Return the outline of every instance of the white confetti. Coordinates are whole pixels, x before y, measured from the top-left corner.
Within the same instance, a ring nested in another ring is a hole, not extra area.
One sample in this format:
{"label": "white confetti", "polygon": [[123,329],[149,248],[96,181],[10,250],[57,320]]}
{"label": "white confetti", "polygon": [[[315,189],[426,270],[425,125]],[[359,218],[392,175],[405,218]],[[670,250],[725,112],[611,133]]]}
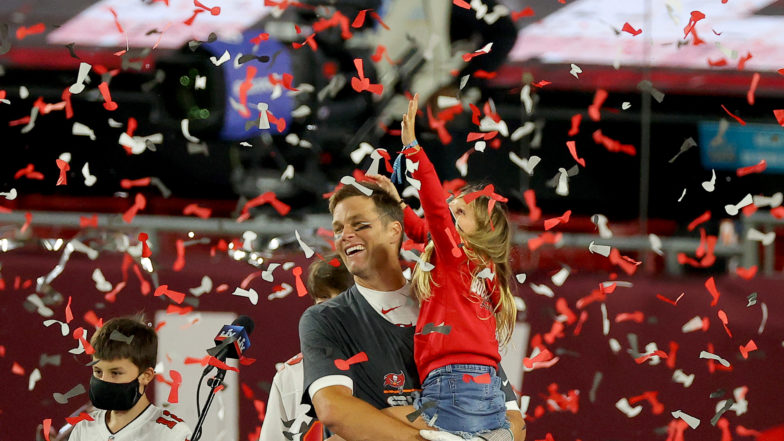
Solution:
{"label": "white confetti", "polygon": [[257,305],[258,301],[258,293],[252,288],[248,290],[243,289],[238,286],[232,294],[236,296],[247,297],[253,305]]}
{"label": "white confetti", "polygon": [[623,102],[621,106],[622,110],[627,110],[632,107],[630,102]]}
{"label": "white confetti", "polygon": [[555,191],[557,195],[564,196],[569,196],[568,177],[568,171],[564,168],[558,168],[559,174],[557,186]]}
{"label": "white confetti", "polygon": [[370,189],[360,184],[356,181],[354,177],[350,176],[345,176],[341,178],[340,182],[345,185],[352,185],[355,187],[367,196],[371,196],[373,191]]}
{"label": "white confetti", "polygon": [[692,429],[696,429],[700,424],[700,420],[685,413],[680,410],[675,410],[677,411],[671,412],[673,418],[679,418],[686,422]]}
{"label": "white confetti", "polygon": [[366,142],[361,142],[358,148],[351,152],[349,155],[353,163],[358,164],[364,159],[366,155],[370,154],[374,151],[374,147],[370,144]]}
{"label": "white confetti", "polygon": [[571,64],[570,74],[574,76],[575,78],[579,79],[579,77],[578,75],[583,72],[581,68],[577,65],[575,64]]}
{"label": "white confetti", "polygon": [[603,333],[606,337],[609,333],[610,327],[610,322],[608,316],[607,308],[605,303],[601,303]]}
{"label": "white confetti", "polygon": [[750,228],[747,233],[746,237],[748,240],[757,241],[761,242],[763,245],[768,246],[774,242],[776,235],[774,231],[767,233],[763,233],[753,228]]}
{"label": "white confetti", "polygon": [[650,232],[649,236],[649,240],[651,247],[651,248],[655,253],[659,255],[663,255],[664,254],[662,250],[662,242],[660,238],[656,235]]}
{"label": "white confetti", "polygon": [[518,282],[518,283],[522,284],[525,282],[526,278],[527,277],[525,273],[520,273],[516,275],[516,279]]}
{"label": "white confetti", "polygon": [[767,306],[763,301],[761,304],[762,315],[762,319],[760,325],[758,329],[758,334],[762,334],[765,328],[766,323],[768,318],[768,310]]}
{"label": "white confetti", "polygon": [[9,191],[0,193],[0,197],[1,196],[5,197],[8,200],[13,200],[17,198],[18,194],[17,195],[17,191],[14,187]]}
{"label": "white confetti", "polygon": [[638,405],[632,408],[626,397],[620,399],[615,403],[615,407],[627,416],[627,417],[632,418],[638,416],[642,410],[642,405]]}
{"label": "white confetti", "polygon": [[551,277],[551,279],[554,285],[559,287],[563,285],[570,274],[570,269],[566,267],[562,267],[558,272]]}
{"label": "white confetti", "polygon": [[672,379],[675,383],[683,384],[686,389],[691,386],[695,377],[695,374],[685,374],[680,368],[674,371]]}
{"label": "white confetti", "polygon": [[72,94],[78,94],[82,92],[85,88],[84,84],[88,77],[89,72],[91,68],[91,65],[87,63],[81,62],[78,71],[76,83],[75,83],[69,87],[69,92]]}
{"label": "white confetti", "polygon": [[86,186],[90,187],[95,184],[97,180],[96,176],[90,174],[89,167],[89,163],[86,162],[82,168],[82,174],[84,178],[85,187]]}
{"label": "white confetti", "polygon": [[726,212],[731,216],[738,214],[739,210],[753,203],[753,198],[751,194],[747,194],[738,204],[728,204],[724,207]]}
{"label": "white confetti", "polygon": [[541,158],[535,155],[533,155],[526,159],[519,157],[515,152],[509,151],[509,159],[516,165],[525,171],[530,175],[533,175],[534,169],[541,160]]}
{"label": "white confetti", "polygon": [[608,221],[607,217],[601,214],[596,214],[591,217],[592,224],[593,222],[597,227],[599,231],[599,236],[605,239],[612,238],[614,233],[609,229],[608,225]]}
{"label": "white confetti", "polygon": [[687,333],[697,331],[703,329],[705,323],[708,318],[703,318],[699,316],[695,316],[690,320],[682,326],[682,332]]}
{"label": "white confetti", "polygon": [[209,276],[204,275],[201,281],[200,286],[194,288],[190,288],[189,291],[194,296],[198,297],[211,291],[213,286],[213,282]]}
{"label": "white confetti", "polygon": [[295,231],[295,235],[298,242],[300,246],[304,252],[306,258],[309,258],[313,256],[314,252],[314,250],[310,247],[301,239],[300,235],[296,229]]}
{"label": "white confetti", "polygon": [[715,190],[715,186],[716,178],[715,170],[712,169],[712,176],[710,180],[711,181],[706,181],[702,182],[702,187],[708,192],[712,192]]}
{"label": "white confetti", "polygon": [[274,280],[273,276],[273,272],[276,268],[280,266],[280,264],[278,263],[270,263],[267,269],[267,270],[262,271],[262,276],[261,274],[262,279],[268,282],[273,282]]}
{"label": "white confetti", "polygon": [[605,257],[609,257],[611,250],[611,246],[607,245],[602,245],[596,244],[593,240],[589,245],[589,251],[595,254],[599,254]]}
{"label": "white confetti", "polygon": [[428,272],[434,269],[434,265],[428,262],[421,260],[419,256],[415,253],[409,250],[401,250],[401,256],[405,259],[409,261],[416,261],[423,271]]}
{"label": "white confetti", "polygon": [[69,326],[67,323],[59,321],[60,320],[49,319],[51,320],[46,320],[42,323],[47,327],[48,327],[54,324],[58,324],[60,325],[60,329],[62,336],[67,336],[70,332]]}
{"label": "white confetti", "polygon": [[50,317],[54,315],[54,312],[43,303],[42,299],[35,294],[31,294],[25,299],[34,304],[37,309],[37,313],[44,317]]}
{"label": "white confetti", "polygon": [[268,109],[268,103],[258,103],[256,107],[259,112],[259,120],[258,125],[259,129],[266,130],[270,128],[269,118],[267,113]]}
{"label": "white confetti", "polygon": [[719,362],[721,364],[726,367],[730,367],[730,363],[725,359],[715,354],[711,353],[707,351],[701,351],[699,357],[699,358],[704,359],[712,359]]}
{"label": "white confetti", "polygon": [[513,141],[517,141],[528,134],[533,133],[536,128],[536,124],[534,122],[528,121],[518,128],[511,134],[510,139]]}
{"label": "white confetti", "polygon": [[755,195],[753,198],[753,204],[759,208],[762,208],[768,206],[772,208],[775,208],[782,205],[782,202],[784,202],[784,195],[782,192],[778,192],[773,195],[774,196],[768,197],[760,195]]}
{"label": "white confetti", "polygon": [[687,190],[688,189],[684,188],[682,193],[680,197],[678,198],[677,202],[681,202],[682,200],[685,196],[687,192]]}
{"label": "white confetti", "polygon": [[219,66],[227,61],[231,59],[230,53],[226,49],[223,54],[219,59],[212,55],[209,59],[215,66]]}
{"label": "white confetti", "polygon": [[193,143],[199,143],[201,142],[199,138],[192,136],[189,132],[189,121],[187,118],[181,120],[181,131],[186,140]]}
{"label": "white confetti", "polygon": [[539,285],[540,284],[530,283],[529,285],[533,291],[537,294],[546,296],[547,297],[552,298],[554,297],[554,293],[551,288],[543,284]]}
{"label": "white confetti", "polygon": [[294,177],[294,173],[295,171],[293,165],[289,164],[286,168],[281,176],[280,181],[283,182],[286,180],[292,179]]}
{"label": "white confetti", "polygon": [[610,338],[609,340],[609,344],[612,351],[616,354],[622,349],[622,347],[618,341],[614,338]]}
{"label": "white confetti", "polygon": [[112,291],[112,284],[106,280],[102,272],[99,268],[95,268],[92,274],[92,279],[96,285],[96,289],[101,292],[107,293]]}
{"label": "white confetti", "polygon": [[40,370],[36,367],[31,373],[29,378],[28,385],[28,390],[31,391],[33,390],[37,382],[42,378]]}
{"label": "white confetti", "polygon": [[78,122],[74,122],[72,129],[72,134],[76,136],[88,136],[91,140],[95,141],[96,137],[94,131],[89,127],[83,124]]}
{"label": "white confetti", "polygon": [[287,296],[293,292],[293,287],[286,283],[282,283],[281,286],[282,289],[274,292],[268,295],[268,300],[278,299],[283,298]]}

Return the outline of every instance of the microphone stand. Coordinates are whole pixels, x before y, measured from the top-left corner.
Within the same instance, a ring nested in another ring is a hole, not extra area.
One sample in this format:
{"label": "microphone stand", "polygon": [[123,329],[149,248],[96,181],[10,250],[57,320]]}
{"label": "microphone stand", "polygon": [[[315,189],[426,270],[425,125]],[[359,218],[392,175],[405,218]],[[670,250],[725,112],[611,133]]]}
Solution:
{"label": "microphone stand", "polygon": [[[209,395],[202,409],[197,423],[190,439],[192,441],[198,441],[202,435],[202,427],[205,421],[209,409],[217,391],[223,384],[227,370],[216,367],[218,371],[214,377],[207,380],[210,391]],[[207,351],[208,354],[224,362],[226,357],[225,349],[237,340],[232,337],[225,340],[218,346]],[[213,366],[208,366],[205,372],[209,372]],[[196,386],[201,388],[201,382]]]}
{"label": "microphone stand", "polygon": [[226,370],[218,368],[218,371],[214,378],[208,379],[208,385],[211,389],[208,397],[201,411],[201,413],[192,435],[191,441],[197,441],[201,438],[202,432],[202,428],[208,412],[218,388],[220,388],[223,384],[224,378],[226,374]]}

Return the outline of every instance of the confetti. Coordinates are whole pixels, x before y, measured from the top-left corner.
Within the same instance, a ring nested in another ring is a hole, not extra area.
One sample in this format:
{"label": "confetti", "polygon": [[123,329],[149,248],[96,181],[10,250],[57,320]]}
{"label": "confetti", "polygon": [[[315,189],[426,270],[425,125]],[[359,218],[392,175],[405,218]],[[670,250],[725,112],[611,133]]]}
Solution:
{"label": "confetti", "polygon": [[668,298],[660,294],[655,295],[658,299],[671,304],[675,307],[680,300],[685,294],[686,293],[681,293],[675,301],[671,300]]}
{"label": "confetti", "polygon": [[36,367],[31,373],[29,378],[28,381],[28,390],[31,391],[33,390],[37,382],[41,380],[42,378],[40,370]]}
{"label": "confetti", "polygon": [[353,62],[358,73],[358,77],[351,77],[351,87],[357,92],[369,91],[370,92],[377,95],[381,95],[383,91],[383,84],[371,84],[369,79],[364,76],[363,60],[360,58],[356,58]]}
{"label": "confetti", "polygon": [[168,285],[159,285],[156,289],[153,296],[158,297],[164,295],[169,298],[176,303],[180,304],[184,301],[186,294],[168,289]]}
{"label": "confetti", "polygon": [[205,275],[202,277],[201,284],[197,287],[189,289],[189,292],[193,295],[197,297],[201,296],[201,295],[209,293],[212,289],[213,285],[212,279],[209,276]]}
{"label": "confetti", "polygon": [[686,388],[691,386],[695,378],[695,374],[691,374],[687,375],[680,369],[674,371],[672,378],[674,382],[681,384]]}
{"label": "confetti", "polygon": [[746,124],[746,122],[742,119],[736,115],[731,112],[722,104],[721,106],[724,111],[730,116],[743,126],[747,125]]}
{"label": "confetti", "polygon": [[334,363],[337,368],[343,371],[349,370],[351,365],[359,363],[368,361],[367,353],[361,352],[346,360],[338,359],[334,360]]}
{"label": "confetti", "polygon": [[736,171],[737,176],[740,177],[755,173],[761,173],[765,171],[767,167],[766,161],[763,158],[758,164],[751,166],[739,168]]}
{"label": "confetti", "polygon": [[421,335],[426,335],[432,333],[438,333],[442,334],[447,335],[451,332],[451,325],[446,325],[445,326],[443,322],[439,325],[435,325],[432,323],[426,323],[421,332]]}
{"label": "confetti", "polygon": [[609,257],[611,250],[611,246],[607,245],[601,245],[597,244],[593,241],[591,241],[588,248],[590,252],[595,254],[599,254],[605,257]]}
{"label": "confetti", "polygon": [[585,167],[585,162],[584,158],[579,158],[577,154],[575,141],[569,140],[571,141],[566,141],[566,144],[569,151],[573,159],[579,164],[584,167]]}
{"label": "confetti", "polygon": [[110,340],[119,341],[126,344],[130,344],[133,340],[134,336],[133,335],[129,336],[127,336],[123,334],[119,331],[115,329],[111,334],[110,336]]}
{"label": "confetti", "polygon": [[257,305],[258,301],[258,293],[252,288],[248,290],[237,287],[232,294],[236,296],[248,298],[253,305]]}
{"label": "confetti", "polygon": [[509,159],[516,165],[525,171],[530,175],[533,175],[533,171],[536,166],[541,160],[541,158],[535,155],[533,155],[526,159],[524,158],[520,158],[517,154],[510,150],[509,155]]}
{"label": "confetti", "polygon": [[746,237],[748,240],[757,241],[761,242],[763,245],[768,246],[772,244],[775,240],[776,236],[774,231],[767,233],[763,233],[758,230],[754,228],[750,228],[747,232]]}
{"label": "confetti", "polygon": [[677,410],[670,413],[675,418],[679,418],[686,422],[692,429],[696,429],[700,424],[700,420],[685,413],[680,410]]}
{"label": "confetti", "polygon": [[570,66],[570,71],[569,73],[574,77],[579,79],[579,74],[583,72],[581,68],[575,64],[572,63]]}
{"label": "confetti", "polygon": [[552,298],[554,297],[554,293],[551,288],[543,284],[539,285],[534,283],[529,283],[529,285],[533,291],[537,294]]}
{"label": "confetti", "polygon": [[301,238],[299,233],[296,229],[295,232],[295,236],[300,246],[304,253],[306,258],[310,258],[312,257],[314,253],[313,249],[306,244]]}
{"label": "confetti", "polygon": [[642,409],[642,405],[634,406],[636,407],[632,407],[626,397],[620,399],[615,403],[615,407],[623,413],[628,417],[631,418],[635,417],[641,413]]}
{"label": "confetti", "polygon": [[60,404],[66,404],[70,399],[83,394],[87,392],[83,385],[80,384],[75,386],[69,391],[64,394],[58,393],[53,393],[53,399]]}
{"label": "confetti", "polygon": [[643,92],[648,92],[659,104],[664,100],[665,94],[653,87],[653,83],[648,80],[642,80],[637,84],[637,89]]}
{"label": "confetti", "polygon": [[484,374],[473,376],[466,374],[463,375],[463,382],[468,383],[473,382],[479,384],[491,384],[491,377],[489,373],[484,373]]}
{"label": "confetti", "polygon": [[696,316],[690,320],[682,326],[682,332],[685,333],[694,332],[700,330],[704,332],[709,329],[709,321],[707,317],[702,317]]}
{"label": "confetti", "polygon": [[763,302],[762,304],[761,302],[762,317],[760,325],[758,329],[758,334],[762,334],[764,330],[768,317],[768,310],[767,305]]}
{"label": "confetti", "polygon": [[707,351],[701,351],[699,355],[699,358],[704,359],[714,360],[719,362],[722,365],[726,367],[730,367],[730,363],[728,361],[717,355]]}
{"label": "confetti", "polygon": [[642,29],[635,29],[627,22],[625,22],[622,28],[622,31],[631,34],[632,36],[636,36],[642,33]]}
{"label": "confetti", "polygon": [[740,352],[744,359],[748,359],[748,353],[758,349],[757,345],[756,344],[753,340],[749,340],[745,345],[741,345],[739,348]]}
{"label": "confetti", "polygon": [[308,294],[307,288],[303,282],[301,277],[303,272],[301,267],[297,266],[292,269],[292,273],[295,277],[295,284],[297,291],[299,297],[302,297]]}

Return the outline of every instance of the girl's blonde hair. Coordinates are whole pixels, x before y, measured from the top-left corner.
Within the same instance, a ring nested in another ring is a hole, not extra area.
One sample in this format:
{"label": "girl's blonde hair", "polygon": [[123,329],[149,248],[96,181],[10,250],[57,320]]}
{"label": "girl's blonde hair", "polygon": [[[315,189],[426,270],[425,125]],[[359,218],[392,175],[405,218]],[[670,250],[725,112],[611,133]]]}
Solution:
{"label": "girl's blonde hair", "polygon": [[[466,246],[462,248],[468,258],[476,264],[477,269],[471,276],[473,282],[477,273],[492,263],[494,267],[496,289],[499,291],[499,303],[494,308],[498,342],[504,346],[510,339],[515,325],[517,309],[510,288],[511,268],[510,261],[511,239],[512,234],[505,207],[497,201],[489,214],[487,208],[492,199],[486,196],[480,196],[467,205],[473,212],[477,227],[475,233],[467,234],[458,229],[458,233]],[[432,295],[431,284],[437,285],[432,279],[431,272],[422,270],[421,263],[417,263],[412,278],[413,291],[420,302],[427,300]],[[432,241],[426,247],[421,256],[421,262],[429,262],[435,246]],[[474,186],[463,188],[457,198],[482,189]]]}

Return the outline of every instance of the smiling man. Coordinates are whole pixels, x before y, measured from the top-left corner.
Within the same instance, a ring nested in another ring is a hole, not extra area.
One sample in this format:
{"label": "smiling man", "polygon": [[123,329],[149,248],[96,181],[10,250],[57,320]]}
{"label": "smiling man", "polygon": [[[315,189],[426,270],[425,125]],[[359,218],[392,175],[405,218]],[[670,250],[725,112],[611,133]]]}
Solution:
{"label": "smiling man", "polygon": [[[347,185],[336,191],[330,201],[337,252],[354,278],[355,285],[329,301],[310,307],[302,316],[299,329],[305,370],[305,390],[302,403],[311,404],[319,418],[331,432],[347,440],[421,440],[418,430],[379,411],[387,407],[412,404],[421,389],[413,356],[413,337],[419,309],[403,273],[398,256],[403,237],[403,202],[394,199],[374,183],[361,183],[373,193],[368,197],[355,185]],[[507,387],[508,416],[514,427],[523,428],[523,421],[511,388]]]}

